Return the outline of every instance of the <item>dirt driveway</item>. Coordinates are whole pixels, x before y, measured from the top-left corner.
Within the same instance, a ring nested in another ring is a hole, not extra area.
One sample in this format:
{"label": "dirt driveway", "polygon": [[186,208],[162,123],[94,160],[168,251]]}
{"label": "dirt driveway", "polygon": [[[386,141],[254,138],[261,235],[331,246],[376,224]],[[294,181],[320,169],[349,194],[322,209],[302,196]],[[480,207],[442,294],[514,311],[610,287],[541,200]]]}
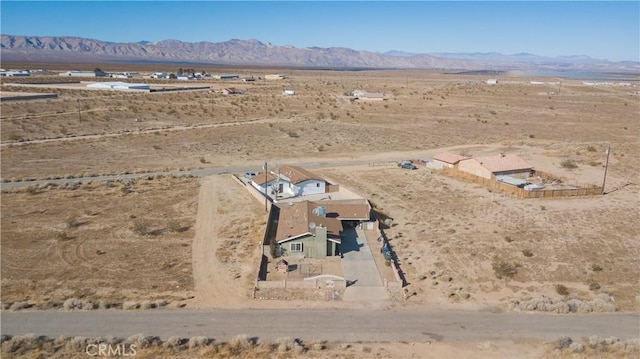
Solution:
{"label": "dirt driveway", "polygon": [[248,194],[243,192],[241,186],[228,176],[209,176],[202,179],[198,201],[198,208],[192,252],[195,296],[188,305],[198,307],[236,308],[247,307],[250,301],[250,289],[255,278],[260,246],[260,231],[265,215],[264,210]]}

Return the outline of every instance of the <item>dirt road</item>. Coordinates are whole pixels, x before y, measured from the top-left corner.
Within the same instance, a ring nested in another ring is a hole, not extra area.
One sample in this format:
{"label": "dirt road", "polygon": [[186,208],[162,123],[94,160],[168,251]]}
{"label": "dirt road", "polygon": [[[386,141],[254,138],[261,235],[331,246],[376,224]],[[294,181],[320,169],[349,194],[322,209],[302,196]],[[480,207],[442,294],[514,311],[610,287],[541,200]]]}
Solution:
{"label": "dirt road", "polygon": [[[240,202],[248,202],[245,207],[249,209],[252,204],[251,198],[237,194],[238,187],[229,176],[209,176],[202,179],[198,201],[198,208],[195,231],[195,236],[192,247],[192,255],[195,297],[188,305],[197,307],[238,308],[245,307],[249,293],[245,293],[237,287],[247,288],[243,282],[251,279],[252,267],[236,266],[228,262],[230,256],[220,253],[219,250],[229,245],[223,242],[229,239],[224,234],[224,226],[229,227],[235,218],[230,220],[230,216],[242,216],[244,212],[228,213],[225,207],[229,201]],[[256,257],[252,251],[245,256]],[[242,240],[250,241],[249,237]],[[242,277],[243,283],[239,282]]]}
{"label": "dirt road", "polygon": [[239,334],[245,334],[267,340],[288,337],[300,338],[304,340],[323,340],[349,342],[437,341],[450,342],[501,340],[520,338],[531,338],[554,340],[562,336],[577,338],[595,335],[602,337],[614,336],[621,339],[638,338],[640,334],[638,313],[617,314],[561,315],[475,312],[458,310],[426,310],[419,308],[384,310],[304,309],[204,310],[111,311],[65,312],[58,311],[1,312],[2,334],[16,335],[30,333],[55,337],[62,335],[96,337],[114,335],[122,337],[140,333],[166,338],[171,336],[188,337],[200,335],[222,340],[228,340]]}

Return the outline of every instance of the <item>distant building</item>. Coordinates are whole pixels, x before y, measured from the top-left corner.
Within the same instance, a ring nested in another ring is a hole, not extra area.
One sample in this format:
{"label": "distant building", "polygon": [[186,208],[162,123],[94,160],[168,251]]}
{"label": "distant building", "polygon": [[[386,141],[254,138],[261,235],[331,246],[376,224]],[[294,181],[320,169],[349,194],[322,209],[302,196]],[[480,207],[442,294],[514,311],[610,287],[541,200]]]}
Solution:
{"label": "distant building", "polygon": [[222,89],[222,93],[226,95],[238,95],[245,94],[246,91],[244,89],[236,88],[230,87],[232,88],[226,88]]}
{"label": "distant building", "polygon": [[216,79],[220,80],[239,79],[240,77],[240,76],[236,74],[219,74],[217,75],[213,75],[213,78]]}
{"label": "distant building", "polygon": [[150,90],[150,86],[147,84],[139,84],[119,82],[98,82],[87,85],[88,88],[100,89],[123,90]]}
{"label": "distant building", "polygon": [[68,71],[60,73],[59,76],[74,77],[106,77],[107,73],[106,72],[98,71],[85,71],[71,70],[73,71]]}
{"label": "distant building", "polygon": [[295,95],[295,91],[293,90],[285,90],[284,92],[283,90],[283,95],[286,96],[291,96]]}
{"label": "distant building", "polygon": [[115,73],[109,73],[109,77],[116,78],[132,78],[133,76],[133,74],[129,72],[119,72]]}
{"label": "distant building", "polygon": [[498,83],[498,80],[496,79],[489,79],[484,82],[487,84],[494,85]]}
{"label": "distant building", "polygon": [[267,74],[269,75],[265,75],[265,80],[282,80],[287,78],[287,76],[283,74]]}
{"label": "distant building", "polygon": [[376,100],[380,101],[385,100],[385,94],[383,93],[374,93],[368,92],[364,90],[353,90],[351,94],[355,100],[371,100],[376,101]]}
{"label": "distant building", "polygon": [[151,78],[160,79],[165,79],[169,77],[170,76],[166,73],[158,72],[151,75]]}
{"label": "distant building", "polygon": [[28,70],[3,70],[1,71],[0,72],[0,77],[26,77],[30,76],[30,71]]}

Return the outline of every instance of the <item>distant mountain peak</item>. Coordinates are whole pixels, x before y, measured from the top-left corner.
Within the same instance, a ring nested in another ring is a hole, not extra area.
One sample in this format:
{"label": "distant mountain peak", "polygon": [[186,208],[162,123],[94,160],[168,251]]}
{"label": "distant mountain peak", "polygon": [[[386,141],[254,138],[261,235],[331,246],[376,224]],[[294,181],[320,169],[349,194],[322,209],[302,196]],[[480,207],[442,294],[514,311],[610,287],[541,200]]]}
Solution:
{"label": "distant mountain peak", "polygon": [[2,34],[1,38],[2,58],[6,61],[108,62],[115,61],[175,61],[210,63],[233,65],[259,65],[305,67],[426,69],[454,70],[559,70],[640,72],[640,62],[610,62],[590,58],[586,56],[546,57],[523,52],[515,55],[505,55],[493,52],[473,53],[448,53],[418,54],[395,50],[382,53],[363,51],[342,47],[315,47],[297,48],[291,45],[281,46],[255,39],[244,40],[236,39],[216,43],[204,41],[198,42],[185,42],[174,39],[170,39],[154,42],[145,40],[131,43],[112,43],[99,40],[75,37],[30,36],[8,35]]}

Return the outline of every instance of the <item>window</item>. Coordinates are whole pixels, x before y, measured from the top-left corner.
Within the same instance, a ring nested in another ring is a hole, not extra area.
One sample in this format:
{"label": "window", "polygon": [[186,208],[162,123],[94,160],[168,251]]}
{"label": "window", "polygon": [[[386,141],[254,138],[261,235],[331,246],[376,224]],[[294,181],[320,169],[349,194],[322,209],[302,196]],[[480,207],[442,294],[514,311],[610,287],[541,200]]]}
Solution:
{"label": "window", "polygon": [[316,187],[320,187],[320,183],[318,181],[316,184]]}
{"label": "window", "polygon": [[290,243],[290,252],[302,252],[303,250],[303,243]]}

